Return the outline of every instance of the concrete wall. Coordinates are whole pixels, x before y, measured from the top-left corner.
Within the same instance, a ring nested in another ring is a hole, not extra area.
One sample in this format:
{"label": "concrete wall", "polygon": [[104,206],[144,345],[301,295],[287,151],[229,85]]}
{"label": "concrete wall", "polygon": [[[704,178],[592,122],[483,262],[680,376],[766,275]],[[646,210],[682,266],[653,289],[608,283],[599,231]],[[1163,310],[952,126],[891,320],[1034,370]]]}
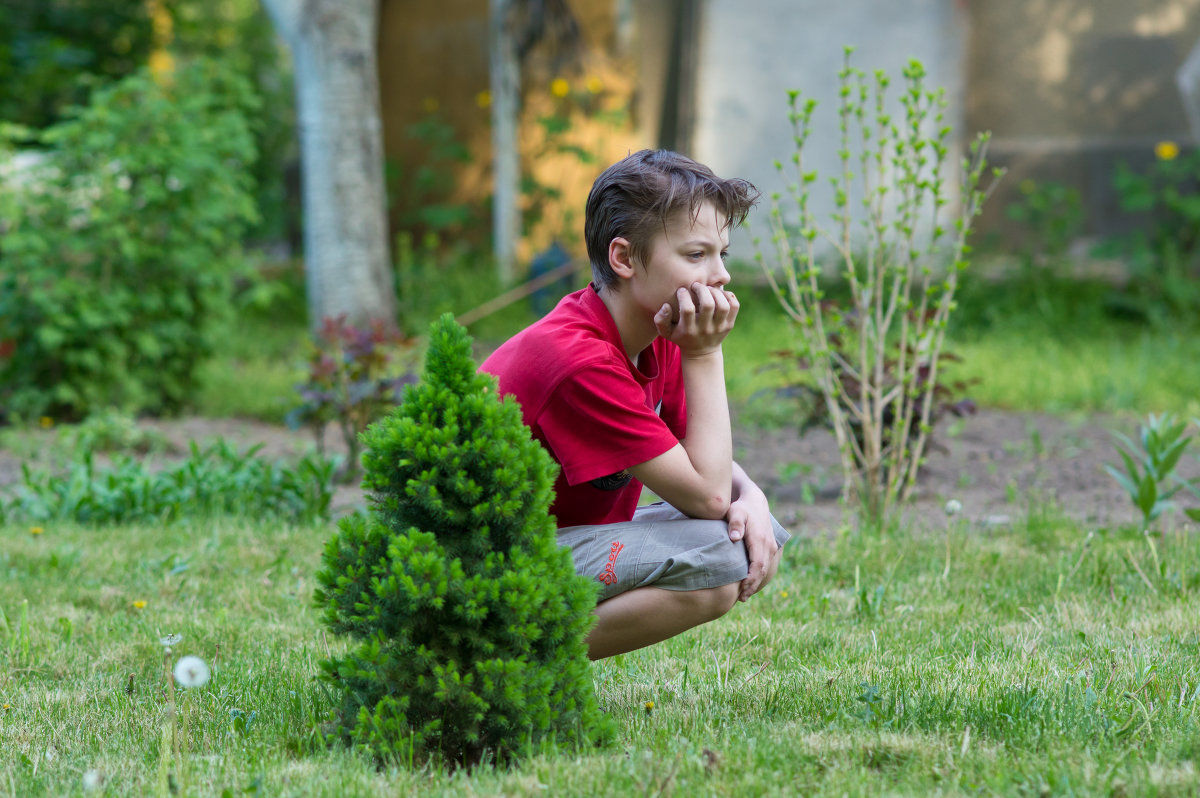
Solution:
{"label": "concrete wall", "polygon": [[995,161],[1008,167],[1009,173],[981,222],[982,230],[1010,237],[1020,230],[1004,222],[1003,206],[1019,199],[1019,188],[1025,180],[1055,180],[1080,189],[1089,226],[1086,232],[1097,235],[1119,231],[1132,221],[1118,210],[1111,179],[1118,160],[1140,168],[1152,162],[1154,146],[1159,141],[1191,142],[1192,136],[1174,80],[1175,74],[1200,36],[1200,0],[1005,0],[1004,2],[969,2],[970,32],[967,66],[967,125],[972,130],[991,130],[995,137],[992,150]]}
{"label": "concrete wall", "polygon": [[[958,0],[718,0],[707,0],[702,15],[696,126],[692,153],[722,175],[751,179],[767,195],[787,186],[772,165],[776,159],[787,163],[794,149],[787,107],[787,90],[798,89],[819,101],[810,142],[806,149],[806,164],[823,175],[813,203],[820,219],[827,219],[834,206],[825,177],[839,171],[838,76],[845,44],[857,47],[852,64],[870,73],[880,67],[894,77],[892,96],[897,95],[901,71],[911,57],[923,61],[929,73],[928,85],[944,87],[948,94],[947,123],[963,131],[963,108],[965,21]],[[735,238],[733,256],[748,259],[753,251],[745,235]],[[750,221],[758,220],[758,232],[765,232],[765,200]]]}

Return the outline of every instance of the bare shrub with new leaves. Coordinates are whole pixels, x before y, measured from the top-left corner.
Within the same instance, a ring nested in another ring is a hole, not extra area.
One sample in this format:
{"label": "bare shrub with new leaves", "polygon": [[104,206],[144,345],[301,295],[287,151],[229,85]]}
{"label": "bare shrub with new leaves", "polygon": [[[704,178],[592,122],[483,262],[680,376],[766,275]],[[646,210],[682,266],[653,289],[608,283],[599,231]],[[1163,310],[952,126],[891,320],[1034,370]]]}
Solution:
{"label": "bare shrub with new leaves", "polygon": [[[846,500],[857,500],[867,519],[882,521],[911,494],[928,439],[939,376],[940,355],[960,273],[968,266],[970,228],[1001,172],[993,169],[989,186],[983,189],[988,134],[982,132],[971,144],[962,165],[960,201],[952,205],[944,186],[951,157],[944,91],[926,89],[924,67],[914,59],[903,72],[905,84],[899,115],[890,114],[886,100],[891,79],[880,69],[870,78],[851,64],[852,48],[846,48],[840,80],[840,173],[830,178],[834,203],[832,229],[816,221],[809,199],[820,175],[806,166],[804,155],[817,102],[789,91],[790,116],[795,143],[793,180],[780,162],[775,166],[790,182],[787,193],[799,216],[794,222],[784,214],[782,194],[772,194],[770,216],[773,250],[769,261],[756,241],[756,255],[780,301],[798,329],[802,351],[823,396],[840,451]],[[840,304],[826,297],[826,287],[838,277],[846,282],[850,298]],[[821,260],[830,251],[837,262],[836,275],[824,275]]]}

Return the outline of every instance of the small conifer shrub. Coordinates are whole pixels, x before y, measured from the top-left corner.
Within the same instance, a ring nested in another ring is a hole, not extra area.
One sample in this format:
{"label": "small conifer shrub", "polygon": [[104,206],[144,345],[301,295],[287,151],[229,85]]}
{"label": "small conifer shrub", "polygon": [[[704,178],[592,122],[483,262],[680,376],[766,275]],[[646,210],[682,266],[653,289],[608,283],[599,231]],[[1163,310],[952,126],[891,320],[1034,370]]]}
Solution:
{"label": "small conifer shrub", "polygon": [[525,427],[514,399],[499,400],[493,376],[477,373],[466,331],[448,315],[433,324],[422,382],[407,388],[403,404],[364,432],[364,488],[370,497],[370,513],[346,518],[325,549],[316,598],[329,628],[356,640],[349,654],[322,663],[323,677],[340,694],[339,731],[351,744],[367,747],[382,759],[414,764],[429,761],[471,766],[487,759],[509,761],[536,745],[599,743],[609,736],[610,722],[598,708],[584,641],[596,600],[596,586],[575,574],[568,551],[558,546],[549,507],[557,467]]}

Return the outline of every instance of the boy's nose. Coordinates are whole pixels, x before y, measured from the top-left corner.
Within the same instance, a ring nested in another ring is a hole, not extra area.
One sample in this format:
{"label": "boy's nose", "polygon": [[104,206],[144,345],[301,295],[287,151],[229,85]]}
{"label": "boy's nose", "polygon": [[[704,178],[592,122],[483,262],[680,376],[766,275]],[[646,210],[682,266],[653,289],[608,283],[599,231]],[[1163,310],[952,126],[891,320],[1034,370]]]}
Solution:
{"label": "boy's nose", "polygon": [[711,275],[710,285],[716,287],[722,287],[728,284],[731,280],[731,276],[728,271],[723,259],[719,258],[717,260],[718,265]]}

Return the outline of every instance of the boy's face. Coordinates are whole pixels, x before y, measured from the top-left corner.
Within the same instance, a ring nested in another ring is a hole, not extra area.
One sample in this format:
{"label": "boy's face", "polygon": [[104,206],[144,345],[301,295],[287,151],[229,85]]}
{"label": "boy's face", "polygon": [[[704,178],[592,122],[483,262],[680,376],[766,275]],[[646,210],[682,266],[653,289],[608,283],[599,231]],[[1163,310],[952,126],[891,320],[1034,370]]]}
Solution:
{"label": "boy's face", "polygon": [[694,220],[685,208],[669,219],[664,232],[659,232],[651,243],[648,256],[636,269],[632,283],[633,295],[638,304],[652,317],[666,302],[673,308],[673,322],[678,320],[678,303],[675,292],[681,287],[690,289],[697,282],[704,286],[723,287],[731,281],[725,265],[729,244],[729,231],[724,218],[710,202],[704,202]]}

